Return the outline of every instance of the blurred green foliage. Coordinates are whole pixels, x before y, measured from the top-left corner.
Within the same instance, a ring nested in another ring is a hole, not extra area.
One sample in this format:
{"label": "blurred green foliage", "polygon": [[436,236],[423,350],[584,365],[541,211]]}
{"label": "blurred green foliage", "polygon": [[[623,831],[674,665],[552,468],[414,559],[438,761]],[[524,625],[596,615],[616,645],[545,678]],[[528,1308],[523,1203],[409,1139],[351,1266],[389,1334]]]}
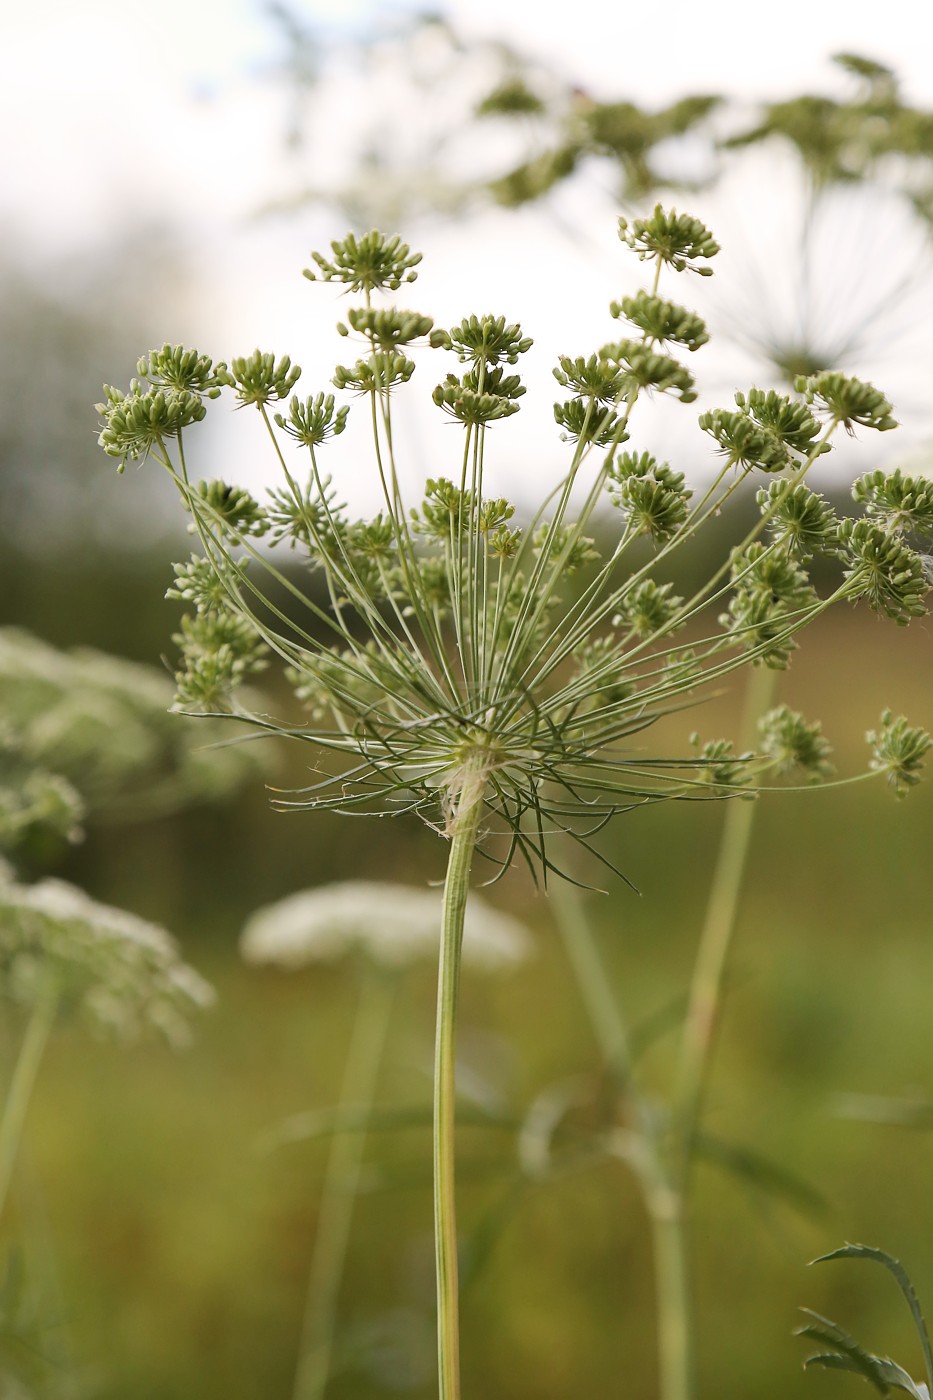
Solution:
{"label": "blurred green foliage", "polygon": [[[422,882],[442,875],[443,848],[415,819],[373,824],[271,811],[258,782],[238,798],[140,825],[94,828],[56,871],[95,895],[171,927],[220,996],[184,1061],[145,1047],[114,1051],[59,1031],[32,1106],[18,1200],[5,1232],[54,1238],[54,1266],[26,1259],[27,1276],[40,1291],[47,1349],[96,1398],[288,1394],[326,1141],[297,1143],[260,1156],[256,1139],[282,1117],[335,1102],[357,993],[350,966],[290,976],[241,967],[234,942],[247,912],[298,887],[357,874]],[[904,1324],[887,1298],[839,1274],[803,1278],[802,1261],[846,1236],[876,1239],[909,1256],[919,1288],[933,1273],[933,1251],[919,1225],[933,1142],[925,1135],[848,1121],[833,1112],[838,1094],[930,1093],[926,990],[933,974],[928,891],[929,790],[894,805],[881,786],[764,801],[743,908],[735,969],[709,1103],[709,1131],[757,1150],[812,1185],[828,1201],[824,1216],[804,1216],[707,1166],[699,1174],[695,1225],[703,1390],[764,1398],[832,1383],[802,1379],[790,1334],[801,1299],[895,1349]],[[530,1398],[605,1393],[647,1400],[654,1392],[649,1241],[636,1192],[621,1166],[600,1165],[551,1180],[521,1180],[513,1132],[462,1127],[467,1389]],[[345,1369],[333,1381],[334,1397],[431,1393],[431,1217],[427,1127],[371,1135],[342,1303]],[[714,824],[671,806],[617,822],[611,852],[642,890],[590,897],[605,958],[630,1018],[647,1029],[646,1071],[662,1084],[670,1068],[663,1026],[679,1013],[716,844]],[[465,986],[463,1057],[509,1114],[520,1117],[547,1084],[579,1074],[582,1096],[565,1129],[584,1132],[597,1114],[606,1083],[543,898],[515,871],[497,895],[540,929],[539,956],[495,986],[476,979]],[[928,723],[933,665],[925,623],[899,636],[861,613],[817,628],[786,679],[786,700],[821,717],[841,764],[862,762],[864,731],[889,699]],[[131,650],[151,661],[167,650],[173,610],[160,603],[163,564],[121,576],[106,614],[92,607],[99,584],[88,569],[39,581],[34,595],[0,592],[18,621],[40,627],[57,595],[72,639]],[[380,1081],[381,1105],[429,1102],[433,979],[428,967],[406,985]],[[702,723],[730,729],[737,697],[724,697]],[[22,1028],[5,1026],[7,1064]],[[771,869],[792,872],[776,892]],[[673,871],[657,854],[676,851]]]}

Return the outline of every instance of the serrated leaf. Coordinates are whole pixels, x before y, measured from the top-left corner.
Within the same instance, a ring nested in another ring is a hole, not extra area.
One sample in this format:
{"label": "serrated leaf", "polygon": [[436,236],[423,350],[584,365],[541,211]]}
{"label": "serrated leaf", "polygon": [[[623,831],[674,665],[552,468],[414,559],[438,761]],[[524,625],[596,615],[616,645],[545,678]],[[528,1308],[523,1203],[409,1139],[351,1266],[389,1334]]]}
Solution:
{"label": "serrated leaf", "polygon": [[881,1373],[877,1358],[867,1352],[838,1324],[808,1309],[801,1310],[813,1320],[798,1330],[797,1334],[834,1349],[834,1354],[819,1353],[804,1360],[804,1367],[817,1364],[837,1369],[843,1369],[859,1375],[870,1382],[884,1396],[891,1386]]}
{"label": "serrated leaf", "polygon": [[880,1264],[892,1274],[909,1306],[920,1341],[925,1365],[928,1389],[933,1389],[933,1352],[920,1303],[906,1270],[897,1259],[878,1248],[856,1244],[847,1244],[810,1262],[817,1263],[843,1258],[864,1259]]}
{"label": "serrated leaf", "polygon": [[889,1392],[889,1387],[872,1373],[868,1373],[848,1356],[837,1353],[816,1354],[806,1358],[803,1364],[805,1369],[816,1366],[829,1370],[834,1369],[860,1375],[876,1387],[881,1395],[885,1397]]}
{"label": "serrated leaf", "polygon": [[861,1375],[875,1385],[882,1395],[887,1395],[891,1389],[903,1391],[918,1400],[928,1400],[928,1392],[925,1385],[918,1386],[906,1372],[890,1359],[864,1354],[872,1366],[872,1374],[867,1374],[861,1365],[848,1356],[830,1353],[813,1355],[804,1361],[804,1367],[818,1365],[825,1369],[833,1369]]}

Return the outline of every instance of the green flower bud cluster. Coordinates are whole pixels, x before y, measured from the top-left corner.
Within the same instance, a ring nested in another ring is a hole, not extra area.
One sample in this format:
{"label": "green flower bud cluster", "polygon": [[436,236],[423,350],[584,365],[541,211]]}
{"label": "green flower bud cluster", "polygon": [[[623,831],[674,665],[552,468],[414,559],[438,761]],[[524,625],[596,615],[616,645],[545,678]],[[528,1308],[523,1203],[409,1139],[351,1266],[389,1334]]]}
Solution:
{"label": "green flower bud cluster", "polygon": [[546,553],[555,556],[555,567],[560,573],[569,575],[600,559],[599,551],[595,547],[595,541],[581,535],[573,526],[543,523],[532,537],[532,552],[539,558]]}
{"label": "green flower bud cluster", "polygon": [[[176,583],[166,590],[166,598],[178,600],[193,604],[197,612],[216,612],[229,607],[229,596],[226,582],[208,558],[192,555],[189,561],[172,565]],[[242,568],[247,568],[249,559],[242,561]]]}
{"label": "green flower bud cluster", "polygon": [[223,362],[214,365],[209,357],[194,350],[186,350],[180,345],[171,346],[167,342],[161,349],[152,351],[138,360],[137,369],[140,378],[147,381],[154,387],[178,393],[189,393],[212,399],[219,397],[222,387],[232,385],[234,381]]}
{"label": "green flower bud cluster", "polygon": [[[626,202],[641,201],[671,182],[655,152],[668,149],[671,141],[696,131],[721,100],[713,95],[692,95],[656,110],[644,110],[628,101],[599,102],[570,84],[554,90],[553,79],[544,90],[536,76],[513,71],[511,67],[476,111],[476,115],[523,122],[513,135],[532,143],[536,153],[489,182],[488,188],[498,202],[510,208],[540,198],[573,174],[584,159],[608,160],[612,167],[610,179]],[[527,117],[536,117],[531,137]]]}
{"label": "green flower bud cluster", "polygon": [[289,356],[281,357],[277,363],[274,354],[257,349],[249,356],[232,359],[230,366],[231,375],[237,398],[243,406],[251,405],[262,407],[274,400],[283,400],[288,397],[301,375],[301,367],[292,365]]}
{"label": "green flower bud cluster", "polygon": [[809,457],[812,452],[822,453],[828,446],[816,444],[821,426],[803,404],[771,390],[765,391],[753,388],[746,394],[737,391],[735,398],[739,411],[715,410],[700,415],[699,424],[718,444],[729,464],[747,469],[756,468],[769,473],[783,471],[799,464],[799,457]]}
{"label": "green flower bud cluster", "polygon": [[610,303],[610,311],[613,317],[626,319],[642,331],[648,340],[663,344],[670,342],[680,344],[690,351],[695,351],[708,342],[709,336],[705,323],[698,315],[680,306],[653,295],[643,289],[635,295],[623,297],[620,302],[614,301]]}
{"label": "green flower bud cluster", "polygon": [[756,501],[763,515],[768,520],[768,533],[775,542],[789,554],[805,560],[816,553],[836,553],[838,522],[831,507],[824,497],[814,492],[803,482],[790,483],[782,479],[773,481],[756,493]]}
{"label": "green flower bud cluster", "polygon": [[349,233],[345,239],[332,241],[333,258],[329,259],[315,251],[311,255],[318,268],[317,272],[305,268],[303,275],[309,280],[337,281],[343,283],[352,291],[397,290],[402,284],[416,281],[417,274],[413,269],[420,263],[422,255],[411,251],[398,235],[388,238],[374,230],[359,238]]}
{"label": "green flower bud cluster", "polygon": [[720,624],[753,655],[754,664],[763,664],[773,669],[785,669],[797,644],[793,636],[793,620],[817,604],[818,600],[806,574],[789,552],[755,543],[733,561],[732,574],[735,590],[727,612],[719,616]]}
{"label": "green flower bud cluster", "polygon": [[481,502],[477,516],[477,528],[481,534],[486,535],[494,534],[505,526],[515,513],[515,506],[504,498],[499,497],[485,500]]}
{"label": "green flower bud cluster", "polygon": [[933,745],[933,740],[922,728],[910,726],[904,716],[894,717],[889,709],[882,714],[880,729],[867,732],[866,740],[872,747],[872,758],[869,766],[875,771],[884,773],[899,798],[905,796],[908,790],[919,782],[925,756]]}
{"label": "green flower bud cluster", "polygon": [[714,795],[729,795],[742,786],[742,779],[753,756],[751,753],[735,754],[733,741],[722,738],[701,743],[699,734],[695,733],[690,737],[697,756],[696,781],[711,790]]}
{"label": "green flower bud cluster", "polygon": [[372,520],[355,522],[349,528],[347,540],[349,548],[364,559],[387,564],[397,558],[397,528],[393,520],[380,512]]}
{"label": "green flower bud cluster", "polygon": [[659,203],[650,217],[631,221],[620,217],[618,224],[619,238],[643,260],[653,260],[669,266],[677,272],[692,271],[703,277],[712,275],[713,270],[703,264],[721,251],[719,245],[702,222],[690,215],[678,214],[675,210],[665,211]]}
{"label": "green flower bud cluster", "polygon": [[321,445],[331,438],[340,435],[344,430],[349,412],[348,405],[336,409],[334,395],[320,393],[301,402],[296,396],[290,400],[288,419],[279,413],[274,415],[274,422],[301,446],[313,447]]}
{"label": "green flower bud cluster", "polygon": [[146,390],[138,380],[132,380],[129,393],[124,394],[112,386],[104,385],[106,400],[96,405],[96,410],[105,423],[97,441],[108,455],[119,459],[118,472],[122,473],[128,460],[145,460],[154,449],[162,447],[167,439],[177,438],[182,429],[204,418],[206,411],[200,395],[187,390],[177,391],[151,387]]}
{"label": "green flower bud cluster", "polygon": [[335,494],[330,488],[330,478],[310,479],[306,487],[273,488],[269,490],[265,514],[269,529],[268,542],[274,545],[287,540],[292,548],[299,546],[307,551],[308,563],[318,568],[339,557],[341,546],[346,535],[347,523],[340,508],[334,504]]}
{"label": "green flower bud cluster", "polygon": [[489,550],[492,555],[501,560],[508,560],[514,558],[520,550],[523,533],[520,529],[509,529],[502,524],[489,534]]}
{"label": "green flower bud cluster", "polygon": [[555,421],[566,430],[560,436],[564,442],[578,443],[600,447],[607,447],[627,441],[630,435],[622,427],[622,421],[615,412],[595,408],[594,401],[581,398],[576,398],[553,406]]}
{"label": "green flower bud cluster", "polygon": [[125,394],[112,386],[104,385],[105,400],[95,406],[104,424],[99,437],[100,446],[110,455],[119,459],[118,471],[122,473],[128,460],[145,460],[153,450],[163,448],[167,439],[177,438],[184,428],[204,418],[206,410],[203,400],[217,398],[222,387],[233,382],[223,362],[213,366],[211,359],[196,351],[166,344],[159,350],[154,350],[139,359],[137,369],[140,378],[131,381],[129,392]]}
{"label": "green flower bud cluster", "polygon": [[673,594],[673,585],[669,582],[659,584],[648,577],[639,581],[624,594],[620,606],[620,611],[612,620],[613,627],[629,629],[637,638],[647,639],[668,634],[672,630],[677,630],[677,617],[683,605],[683,599]]}
{"label": "green flower bud cluster", "polygon": [[711,111],[720,101],[718,97],[697,95],[680,99],[666,108],[654,111],[644,111],[628,101],[603,102],[587,101],[581,113],[585,149],[596,154],[609,156],[619,163],[627,176],[630,194],[643,198],[658,184],[658,178],[647,159],[653,147],[690,129]]}
{"label": "green flower bud cluster", "polygon": [[453,351],[461,361],[492,366],[505,362],[511,365],[516,364],[519,356],[532,347],[533,339],[523,336],[520,324],[507,322],[504,317],[488,315],[480,317],[471,315],[449,330],[436,330],[431,337],[431,347]]}
{"label": "green flower bud cluster", "polygon": [[391,351],[402,345],[411,343],[428,335],[434,325],[433,318],[413,312],[403,311],[393,307],[387,308],[362,307],[348,312],[349,327],[341,322],[336,325],[337,333],[343,336],[349,335],[350,328],[369,339],[373,345],[384,351]]}
{"label": "green flower bud cluster", "polygon": [[174,709],[199,708],[206,712],[230,710],[232,691],[248,677],[265,669],[268,664],[268,647],[252,622],[230,608],[214,611],[203,611],[181,617],[180,631],[172,637],[182,654],[182,664],[175,675],[177,690]]}
{"label": "green flower bud cluster", "polygon": [[416,529],[441,541],[445,541],[458,537],[467,531],[472,517],[472,497],[469,491],[455,486],[451,480],[442,477],[437,479],[429,478],[426,483],[425,494],[420,510],[412,509],[412,518]]}
{"label": "green flower bud cluster", "polygon": [[846,519],[839,523],[838,536],[843,561],[847,595],[851,599],[866,598],[873,609],[890,617],[900,626],[906,626],[912,618],[924,616],[927,612],[925,599],[932,583],[924,558],[911,549],[899,535],[890,533],[868,518],[859,520]]}
{"label": "green flower bud cluster", "polygon": [[807,723],[800,714],[793,711],[785,704],[770,710],[759,719],[760,751],[773,761],[775,773],[780,776],[800,769],[808,782],[817,783],[831,777],[835,770],[830,760],[831,746],[822,734],[820,722]]}
{"label": "green flower bud cluster", "polygon": [[[438,619],[447,617],[450,611],[451,601],[451,581],[449,568],[444,557],[428,556],[418,560],[418,576],[414,586],[407,591],[409,605],[406,610],[406,617],[416,616],[415,602],[420,597]],[[490,545],[491,552],[496,554],[495,537]],[[504,531],[505,536],[511,532]]]}
{"label": "green flower bud cluster", "polygon": [[899,426],[892,415],[892,406],[882,393],[866,382],[835,372],[827,372],[809,377],[799,377],[795,384],[796,391],[803,395],[807,403],[812,404],[831,421],[842,426],[851,433],[856,425],[880,431],[889,431]]}
{"label": "green flower bud cluster", "polygon": [[586,359],[579,357],[573,360],[565,356],[560,357],[559,366],[551,371],[561,387],[570,388],[582,399],[606,406],[615,405],[624,397],[628,387],[627,376],[614,361],[591,355]]}
{"label": "green flower bud cluster", "polygon": [[268,522],[265,511],[246,489],[230,485],[220,479],[198,482],[188,507],[197,516],[203,513],[234,534],[243,537],[250,535],[260,537],[268,530]]}
{"label": "green flower bud cluster", "polygon": [[[444,382],[435,388],[432,397],[435,404],[457,421],[477,427],[512,416],[519,411],[520,405],[513,400],[527,392],[515,375],[502,380],[491,391],[481,391],[476,387],[481,375],[474,368],[461,378],[449,373]],[[491,378],[499,372],[491,371],[487,377]]]}
{"label": "green flower bud cluster", "polygon": [[608,489],[611,500],[622,511],[634,533],[648,535],[658,544],[673,538],[686,519],[691,492],[685,485],[684,475],[671,469],[667,463],[659,463],[650,453],[623,453],[613,464],[610,470]]}
{"label": "green flower bud cluster", "polygon": [[892,473],[876,470],[857,479],[852,488],[853,498],[864,507],[867,515],[893,533],[933,536],[933,480],[926,477],[905,476],[899,469]]}
{"label": "green flower bud cluster", "polygon": [[332,381],[338,390],[348,389],[359,394],[386,394],[399,385],[409,381],[415,370],[415,363],[403,355],[392,351],[381,351],[366,360],[362,359],[351,367],[337,365]]}
{"label": "green flower bud cluster", "polygon": [[623,340],[603,346],[599,353],[602,358],[616,361],[623,367],[629,391],[635,386],[641,389],[671,392],[683,403],[693,402],[697,398],[693,376],[676,360],[653,351],[643,342],[632,340]]}

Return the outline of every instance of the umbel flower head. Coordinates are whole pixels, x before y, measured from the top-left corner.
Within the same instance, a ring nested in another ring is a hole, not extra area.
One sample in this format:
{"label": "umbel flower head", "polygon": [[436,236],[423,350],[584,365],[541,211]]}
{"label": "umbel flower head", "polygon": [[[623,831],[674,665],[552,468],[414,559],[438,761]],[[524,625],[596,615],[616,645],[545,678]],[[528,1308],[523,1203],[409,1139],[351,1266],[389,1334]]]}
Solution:
{"label": "umbel flower head", "polygon": [[[855,488],[859,518],[840,521],[810,481],[841,432],[887,431],[895,426],[890,404],[874,386],[830,372],[800,382],[798,398],[753,386],[698,420],[719,459],[712,482],[696,497],[676,463],[660,462],[640,436],[640,404],[663,393],[686,407],[697,397],[690,362],[709,338],[701,318],[658,284],[710,273],[719,244],[697,218],[658,207],[650,217],[620,224],[620,239],[647,266],[650,288],[611,305],[610,316],[628,323],[622,336],[586,353],[563,355],[554,374],[567,398],[553,410],[567,448],[564,476],[525,523],[510,502],[486,488],[494,446],[520,430],[524,386],[516,369],[531,339],[504,315],[472,314],[445,330],[417,311],[376,308],[373,295],[413,282],[418,258],[398,237],[349,237],[315,260],[318,276],[364,295],[338,328],[361,345],[355,364],[337,366],[332,385],[362,401],[373,432],[373,473],[383,497],[374,519],[352,519],[319,458],[341,435],[348,412],[324,386],[304,400],[293,395],[300,369],[264,351],[216,366],[196,352],[171,353],[172,380],[140,366],[141,379],[103,402],[101,444],[120,463],[149,455],[167,469],[191,515],[202,552],[176,570],[180,594],[194,608],[179,630],[178,709],[229,714],[259,730],[284,734],[313,750],[311,783],[278,799],[283,807],[416,813],[451,838],[461,829],[463,811],[479,806],[482,846],[501,871],[520,853],[535,871],[553,869],[548,837],[563,830],[585,844],[612,814],[659,800],[721,798],[794,771],[808,781],[828,773],[827,741],[790,710],[770,722],[757,749],[725,762],[728,746],[687,745],[679,758],[651,753],[646,736],[658,718],[692,704],[745,665],[785,668],[802,629],[834,603],[860,600],[903,625],[923,612],[928,573],[921,551],[933,525],[927,493],[906,477],[874,473]],[[263,503],[224,482],[196,485],[188,470],[188,437],[221,386],[262,419],[282,478]],[[395,400],[428,373],[427,396],[462,429],[460,451],[414,503],[403,499],[396,462],[404,443],[395,421]],[[675,595],[670,575],[676,554],[727,509],[749,478],[763,478],[757,521],[686,599]],[[252,713],[237,695],[240,683],[275,659],[296,697],[293,713],[275,716]],[[312,591],[274,561],[282,544],[319,577]],[[452,354],[434,373],[423,359]],[[288,414],[269,408],[292,394]],[[689,625],[689,648],[675,639]]]}
{"label": "umbel flower head", "polygon": [[[19,628],[0,628],[0,708],[5,720],[0,732],[0,850],[12,851],[29,830],[42,826],[75,840],[82,817],[106,811],[124,816],[165,811],[228,793],[263,770],[258,753],[246,746],[229,747],[229,729],[220,726],[193,736],[167,714],[174,692],[169,678],[156,669],[85,648],[62,652]],[[176,596],[190,597],[198,585],[219,587],[213,574],[183,572]]]}
{"label": "umbel flower head", "polygon": [[[317,962],[329,962],[358,951],[379,967],[401,968],[416,960],[436,957],[441,911],[441,892],[387,882],[351,881],[300,891],[256,911],[244,927],[240,944],[243,957],[250,963],[268,963],[292,970]],[[463,965],[485,971],[507,970],[527,958],[532,941],[525,925],[474,896],[467,908],[463,940]]]}
{"label": "umbel flower head", "polygon": [[64,1011],[73,1011],[95,1028],[128,1040],[147,1030],[156,1030],[176,1045],[186,1043],[190,1016],[213,1003],[213,989],[179,957],[173,940],[163,929],[122,910],[100,904],[75,887],[59,880],[46,880],[34,885],[19,885],[0,869],[0,991],[15,1002],[29,1006],[41,997],[52,996]]}

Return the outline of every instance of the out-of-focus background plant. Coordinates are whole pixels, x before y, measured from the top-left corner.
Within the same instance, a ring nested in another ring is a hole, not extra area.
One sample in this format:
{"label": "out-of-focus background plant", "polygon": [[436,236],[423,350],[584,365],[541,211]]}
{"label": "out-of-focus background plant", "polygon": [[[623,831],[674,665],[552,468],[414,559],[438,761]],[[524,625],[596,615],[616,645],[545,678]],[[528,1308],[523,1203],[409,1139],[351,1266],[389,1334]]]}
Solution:
{"label": "out-of-focus background plant", "polygon": [[[246,913],[295,890],[366,873],[420,884],[442,873],[434,840],[414,823],[367,825],[269,812],[250,750],[205,751],[206,733],[160,711],[170,684],[70,650],[92,648],[156,668],[172,646],[165,563],[181,545],[143,478],[116,492],[88,413],[104,381],[168,335],[226,345],[240,326],[304,353],[299,295],[261,303],[248,267],[281,259],[278,283],[345,224],[397,223],[456,275],[466,259],[489,271],[489,308],[556,327],[541,362],[573,349],[559,339],[596,263],[602,289],[610,261],[600,236],[621,200],[642,213],[658,192],[703,214],[747,277],[746,300],[703,310],[737,339],[707,389],[754,378],[770,385],[823,360],[879,382],[906,428],[873,448],[923,465],[931,428],[928,388],[930,95],[899,87],[882,16],[876,66],[829,57],[854,43],[840,22],[818,74],[769,85],[744,49],[741,86],[685,75],[663,101],[628,86],[629,47],[614,82],[588,76],[585,48],[623,42],[605,31],[557,61],[534,41],[478,39],[442,22],[336,30],[313,5],[254,7],[249,41],[219,81],[209,22],[189,17],[210,79],[180,116],[171,99],[179,71],[162,48],[164,105],[135,115],[159,127],[176,189],[206,182],[218,197],[213,221],[186,228],[145,164],[121,166],[109,207],[68,240],[11,231],[0,289],[4,330],[0,375],[0,621],[19,630],[3,634],[0,806],[16,830],[16,890],[55,875],[103,903],[171,929],[218,996],[182,1060],[145,1041],[116,1051],[68,1018],[50,1036],[27,1116],[4,1219],[3,1359],[9,1393],[153,1396],[289,1394],[331,1137],[324,1132],[268,1150],[270,1128],[337,1105],[359,990],[356,965],[319,963],[290,977],[240,964],[235,943]],[[894,1299],[833,1269],[802,1279],[800,1263],[845,1237],[872,1238],[906,1258],[922,1294],[933,1276],[933,1252],[921,1226],[932,1144],[922,1108],[929,1100],[929,791],[896,806],[870,786],[761,811],[738,915],[737,952],[707,1100],[710,1131],[785,1169],[740,1176],[701,1166],[693,1196],[701,1393],[814,1393],[834,1378],[801,1377],[790,1333],[800,1298],[908,1359],[911,1341]],[[550,1171],[548,1109],[585,1133],[613,1091],[546,903],[517,877],[495,897],[535,927],[539,955],[504,978],[466,981],[463,1059],[479,1122],[462,1126],[465,1370],[471,1392],[656,1395],[648,1232],[635,1190],[621,1165]],[[356,1194],[332,1362],[332,1394],[431,1394],[433,1356],[429,1186],[425,1165],[434,974],[426,964],[401,984]],[[602,957],[626,1000],[646,1081],[665,1082],[718,835],[691,812],[662,807],[613,839],[644,893],[586,900]],[[859,614],[825,624],[796,659],[781,698],[821,718],[841,761],[861,762],[864,730],[888,700],[929,726],[933,664],[926,622],[902,636]],[[115,14],[84,18],[55,72],[105,71]],[[506,304],[533,246],[550,258],[536,272],[542,311]],[[800,260],[772,274],[769,229],[799,229]],[[26,772],[42,791],[55,831],[16,812]],[[129,125],[131,82],[121,73],[102,127]],[[25,1029],[22,1012],[4,1010],[4,1064],[11,1073]],[[703,729],[734,730],[741,697],[723,696]],[[488,1122],[518,1120],[536,1104],[519,1158],[513,1134]],[[103,141],[81,154],[88,171],[119,164]],[[211,121],[234,112],[231,162]],[[207,264],[227,280],[220,310],[207,292]],[[536,473],[557,456],[557,435],[543,432]],[[448,283],[449,320],[467,311]],[[412,1075],[424,1075],[423,1102],[412,1105]]]}

